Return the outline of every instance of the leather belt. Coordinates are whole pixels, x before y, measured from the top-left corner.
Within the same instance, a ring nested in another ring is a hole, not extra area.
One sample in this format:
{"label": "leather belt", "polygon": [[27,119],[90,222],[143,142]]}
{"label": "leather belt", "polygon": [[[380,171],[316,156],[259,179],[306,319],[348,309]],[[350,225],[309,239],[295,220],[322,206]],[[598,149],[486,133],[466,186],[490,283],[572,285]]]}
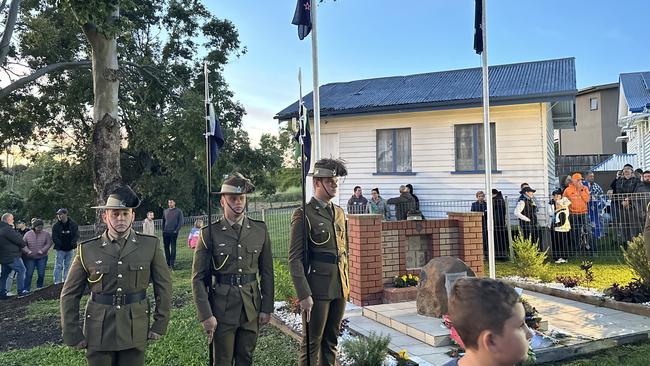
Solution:
{"label": "leather belt", "polygon": [[333,264],[337,264],[339,261],[339,256],[331,253],[319,252],[311,252],[310,255],[310,260],[313,261],[328,263]]}
{"label": "leather belt", "polygon": [[251,274],[217,274],[212,277],[213,281],[212,282],[214,287],[217,284],[222,284],[234,286],[241,286],[252,282],[257,281],[257,273]]}
{"label": "leather belt", "polygon": [[117,306],[130,304],[138,302],[147,298],[146,291],[139,292],[128,294],[100,294],[92,292],[91,295],[91,300],[97,303],[108,305]]}

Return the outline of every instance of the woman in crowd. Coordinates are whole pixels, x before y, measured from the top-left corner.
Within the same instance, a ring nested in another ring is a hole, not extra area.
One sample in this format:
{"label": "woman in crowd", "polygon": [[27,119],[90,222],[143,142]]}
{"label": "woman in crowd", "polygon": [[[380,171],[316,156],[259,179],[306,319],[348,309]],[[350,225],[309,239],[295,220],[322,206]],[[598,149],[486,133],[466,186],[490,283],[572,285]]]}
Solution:
{"label": "woman in crowd", "polygon": [[51,234],[43,230],[44,222],[40,219],[34,219],[32,222],[32,229],[25,234],[23,238],[27,245],[23,248],[23,260],[26,268],[26,272],[24,289],[29,292],[31,288],[34,269],[36,269],[38,277],[37,282],[37,289],[42,288],[44,284],[45,270],[48,258],[48,252],[53,244]]}

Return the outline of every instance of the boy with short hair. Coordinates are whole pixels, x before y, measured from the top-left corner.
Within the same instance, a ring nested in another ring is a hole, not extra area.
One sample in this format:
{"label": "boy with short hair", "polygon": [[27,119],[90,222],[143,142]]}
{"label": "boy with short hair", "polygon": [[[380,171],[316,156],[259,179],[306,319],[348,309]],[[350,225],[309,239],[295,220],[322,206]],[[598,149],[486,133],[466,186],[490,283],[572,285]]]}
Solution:
{"label": "boy with short hair", "polygon": [[443,366],[512,366],[521,361],[526,360],[529,346],[528,340],[533,336],[525,321],[525,311],[517,293],[512,287],[500,281],[487,278],[475,278],[465,277],[457,280],[452,289],[449,300],[449,307],[450,315],[453,325],[466,347],[466,354],[461,358],[450,361]]}

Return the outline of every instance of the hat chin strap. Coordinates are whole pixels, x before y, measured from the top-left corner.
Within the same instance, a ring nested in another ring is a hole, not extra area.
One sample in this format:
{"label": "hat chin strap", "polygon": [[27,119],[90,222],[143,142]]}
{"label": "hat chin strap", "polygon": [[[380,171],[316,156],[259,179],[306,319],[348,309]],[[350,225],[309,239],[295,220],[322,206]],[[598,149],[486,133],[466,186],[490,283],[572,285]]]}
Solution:
{"label": "hat chin strap", "polygon": [[121,232],[115,229],[115,228],[111,223],[110,219],[107,219],[107,226],[109,226],[112,231],[116,233],[121,237],[124,233],[126,233],[131,230],[133,223],[133,219],[127,228],[123,231]]}
{"label": "hat chin strap", "polygon": [[238,217],[242,215],[245,211],[245,208],[241,209],[242,210],[237,210],[231,206],[227,199],[226,198],[226,203],[233,213]]}

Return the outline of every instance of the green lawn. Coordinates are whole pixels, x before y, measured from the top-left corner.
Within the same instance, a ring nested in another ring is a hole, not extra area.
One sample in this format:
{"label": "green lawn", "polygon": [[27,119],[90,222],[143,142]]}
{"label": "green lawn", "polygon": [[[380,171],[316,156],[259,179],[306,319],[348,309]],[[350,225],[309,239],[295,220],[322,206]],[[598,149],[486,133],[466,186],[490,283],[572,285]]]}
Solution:
{"label": "green lawn", "polygon": [[[630,282],[634,276],[632,272],[627,265],[620,261],[612,259],[604,260],[595,259],[592,269],[595,275],[594,280],[589,283],[581,283],[582,286],[595,288],[601,290],[611,286],[615,282],[619,284],[626,284]],[[568,263],[558,264],[550,262],[549,266],[554,279],[556,275],[584,276],[584,271],[580,270],[580,259],[570,259]],[[516,275],[514,264],[510,262],[496,262],[496,271],[497,277],[502,277]],[[484,265],[486,273],[488,268],[487,261]]]}

